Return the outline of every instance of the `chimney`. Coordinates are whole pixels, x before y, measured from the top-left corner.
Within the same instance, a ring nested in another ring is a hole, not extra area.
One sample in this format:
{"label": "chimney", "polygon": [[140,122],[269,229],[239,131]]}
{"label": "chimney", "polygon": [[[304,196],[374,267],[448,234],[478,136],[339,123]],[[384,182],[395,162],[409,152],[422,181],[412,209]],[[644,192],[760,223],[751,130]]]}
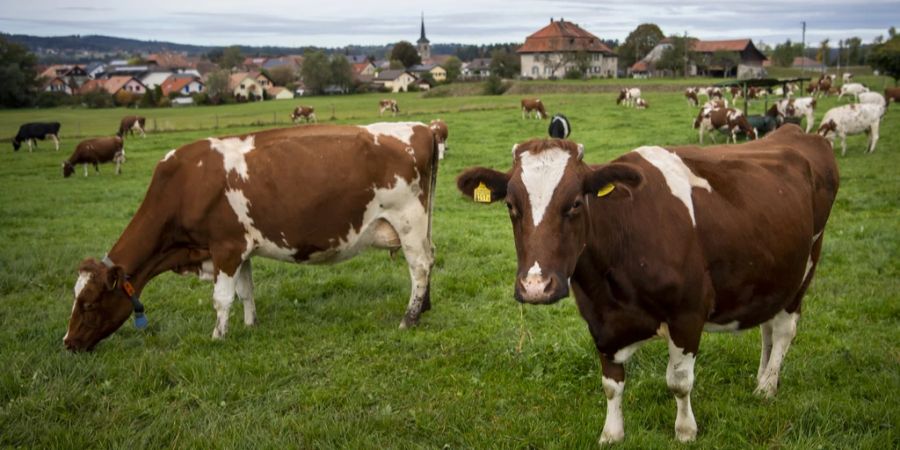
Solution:
{"label": "chimney", "polygon": [[550,18],[550,23],[553,23],[553,17]]}

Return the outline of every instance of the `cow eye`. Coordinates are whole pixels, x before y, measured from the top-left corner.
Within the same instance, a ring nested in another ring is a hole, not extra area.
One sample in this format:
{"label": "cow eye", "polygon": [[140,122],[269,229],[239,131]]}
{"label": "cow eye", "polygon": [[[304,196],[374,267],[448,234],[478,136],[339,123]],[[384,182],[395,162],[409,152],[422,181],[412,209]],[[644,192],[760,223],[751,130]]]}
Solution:
{"label": "cow eye", "polygon": [[509,213],[512,218],[514,218],[518,217],[518,213],[517,209],[513,206],[511,202],[507,201],[506,204]]}
{"label": "cow eye", "polygon": [[577,199],[571,206],[565,214],[568,217],[572,217],[577,214],[580,210],[583,204],[582,200],[581,199]]}

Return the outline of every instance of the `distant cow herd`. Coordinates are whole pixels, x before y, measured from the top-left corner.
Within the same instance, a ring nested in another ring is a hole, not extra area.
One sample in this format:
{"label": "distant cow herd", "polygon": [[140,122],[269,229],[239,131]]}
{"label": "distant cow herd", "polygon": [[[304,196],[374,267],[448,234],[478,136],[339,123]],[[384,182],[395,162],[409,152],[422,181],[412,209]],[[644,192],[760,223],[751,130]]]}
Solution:
{"label": "distant cow herd", "polygon": [[[506,203],[517,257],[512,293],[521,304],[550,304],[572,294],[599,354],[607,411],[599,442],[624,440],[624,364],[643,343],[656,336],[667,341],[666,385],[676,399],[675,436],[680,441],[694,440],[698,429],[690,401],[701,332],[761,329],[762,347],[755,392],[768,398],[776,395],[781,365],[795,335],[803,299],[821,257],[825,228],[840,184],[833,140],[853,134],[869,132],[868,152],[875,151],[880,122],[890,101],[900,101],[898,89],[887,89],[883,97],[844,77],[839,97],[851,96],[859,101],[826,112],[816,133],[811,134],[819,91],[830,92],[834,77],[821,77],[809,97],[796,97],[801,87],[785,84],[765,115],[777,128],[764,136],[735,104],[735,99],[757,100],[776,93],[762,88],[691,87],[683,92],[689,105],[700,108],[693,121],[702,145],[705,135],[723,131],[735,145],[697,146],[642,146],[606,163],[585,162],[585,146],[568,139],[573,127],[565,115],[553,115],[546,137],[513,144],[511,168],[470,167],[455,179],[459,193],[476,203]],[[319,124],[313,106],[298,106],[290,112],[291,121],[306,124],[192,142],[160,156],[144,200],[105,257],[85,259],[78,268],[73,307],[63,345],[73,351],[90,350],[121,327],[132,315],[139,329],[149,322],[139,296],[155,276],[170,271],[212,281],[215,319],[212,338],[225,338],[235,297],[243,301],[243,323],[248,326],[257,323],[251,260],[255,256],[302,264],[330,264],[346,260],[367,248],[403,251],[412,285],[400,328],[414,327],[432,306],[433,226],[439,162],[446,157],[449,133],[446,121],[374,123],[360,126]],[[82,140],[62,166],[65,178],[90,165],[115,162],[118,175],[125,159],[125,136],[146,136],[145,117],[124,116],[115,135]],[[13,140],[14,150],[50,138],[59,149],[59,122],[23,124]],[[620,89],[615,104],[638,109],[650,107],[639,87]],[[547,106],[537,97],[520,100],[521,118],[548,119]],[[395,98],[378,101],[378,114],[401,112]],[[806,119],[806,132],[795,124]],[[737,145],[740,135],[752,141]]]}

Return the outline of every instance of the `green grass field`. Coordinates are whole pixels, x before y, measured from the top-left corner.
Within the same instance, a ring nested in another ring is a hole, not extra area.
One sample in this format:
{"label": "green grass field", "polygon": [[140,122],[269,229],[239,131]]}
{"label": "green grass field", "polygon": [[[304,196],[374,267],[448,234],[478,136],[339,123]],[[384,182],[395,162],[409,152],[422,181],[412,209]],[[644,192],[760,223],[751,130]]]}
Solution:
{"label": "green grass field", "polygon": [[[260,128],[239,127],[158,133],[127,141],[128,160],[120,177],[107,165],[100,176],[62,178],[59,165],[73,147],[76,122],[84,135],[113,133],[124,110],[45,110],[0,112],[0,136],[13,134],[18,123],[41,118],[63,121],[63,150],[54,153],[45,142],[38,151],[13,153],[7,143],[0,155],[0,447],[51,448],[509,448],[594,448],[606,414],[598,361],[590,336],[571,298],[549,307],[521,307],[511,298],[516,256],[504,205],[477,206],[457,193],[454,181],[459,171],[474,164],[507,169],[513,143],[546,135],[547,121],[521,120],[517,96],[430,98],[400,94],[401,120],[443,119],[450,125],[449,151],[440,169],[434,222],[437,257],[432,286],[433,308],[412,331],[397,330],[408,298],[409,281],[405,261],[374,251],[334,267],[299,266],[258,259],[254,262],[258,323],[253,329],[242,326],[240,301],[232,310],[231,330],[225,340],[213,342],[212,286],[194,279],[166,273],[150,283],[142,296],[151,325],[138,333],[129,323],[89,354],[71,354],[62,347],[78,264],[84,257],[100,257],[110,248],[140,203],[156,163],[169,149],[215,134],[231,134]],[[842,185],[826,234],[823,256],[805,303],[798,334],[784,364],[778,398],[769,402],[752,395],[760,348],[757,329],[735,335],[705,334],[698,359],[692,402],[699,428],[697,443],[682,446],[674,440],[675,403],[664,382],[667,353],[663,340],[646,345],[628,362],[624,405],[626,440],[619,448],[898,448],[900,441],[900,189],[900,113],[893,107],[882,123],[881,141],[875,154],[863,154],[865,135],[850,138],[848,156],[839,158]],[[604,162],[637,146],[694,144],[698,137],[690,125],[696,112],[678,93],[644,91],[652,107],[645,111],[615,107],[613,94],[541,94],[550,112],[565,112],[574,126],[571,138],[586,145],[586,162]],[[314,104],[325,122],[334,103],[338,123],[377,122],[377,94],[222,107],[140,111],[149,117],[179,129],[208,128],[210,116],[279,118],[284,123],[293,104]],[[816,114],[819,119],[837,100],[825,99]]]}

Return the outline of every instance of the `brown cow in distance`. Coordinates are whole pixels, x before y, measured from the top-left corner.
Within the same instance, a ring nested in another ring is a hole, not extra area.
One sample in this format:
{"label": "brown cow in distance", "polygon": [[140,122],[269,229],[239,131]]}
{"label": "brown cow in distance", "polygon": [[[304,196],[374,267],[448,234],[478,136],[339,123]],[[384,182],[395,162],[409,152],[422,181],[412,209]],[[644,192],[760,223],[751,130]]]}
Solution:
{"label": "brown cow in distance", "polygon": [[382,116],[385,111],[391,111],[392,116],[396,116],[397,113],[399,113],[399,106],[397,100],[391,99],[384,99],[379,101],[379,115]]}
{"label": "brown cow in distance", "polygon": [[893,88],[885,88],[884,94],[886,101],[886,106],[889,106],[891,102],[900,102],[900,87],[895,87]]}
{"label": "brown cow in distance", "polygon": [[782,363],[796,333],[803,297],[813,278],[822,250],[825,228],[839,186],[838,168],[829,142],[790,123],[762,139],[744,144],[706,147],[640,147],[608,163],[592,166],[583,161],[583,146],[563,139],[530,140],[513,147],[513,167],[506,171],[472,167],[458,177],[457,186],[469,199],[480,185],[480,199],[505,202],[510,216],[517,260],[513,297],[526,304],[552,304],[572,293],[599,354],[607,409],[600,444],[624,440],[623,399],[625,384],[625,363],[645,341],[659,336],[667,341],[669,359],[665,380],[676,401],[675,436],[680,441],[694,440],[698,431],[690,400],[694,382],[694,367],[703,331],[731,332],[761,327],[762,349],[755,392],[768,398],[776,395]]}
{"label": "brown cow in distance", "polygon": [[140,133],[141,137],[145,137],[145,128],[146,118],[141,116],[126,116],[121,119],[119,128],[117,135],[124,138],[126,134],[131,134],[133,137],[135,130]]}
{"label": "brown cow in distance", "polygon": [[547,118],[547,114],[544,107],[543,102],[539,99],[522,99],[520,103],[522,112],[522,118],[531,117],[532,113],[534,113],[536,119],[542,119]]}
{"label": "brown cow in distance", "polygon": [[430,309],[430,275],[434,260],[431,226],[437,166],[437,148],[432,132],[425,124],[406,122],[350,126],[313,125],[260,131],[237,136],[201,140],[168,152],[156,167],[147,194],[126,228],[103,260],[87,259],[82,263],[74,290],[75,300],[64,343],[69,350],[89,350],[120,327],[134,311],[136,327],[147,325],[139,295],[150,280],[167,270],[214,280],[213,301],[217,316],[213,339],[226,336],[230,309],[236,294],[244,303],[244,324],[253,325],[256,319],[250,258],[258,256],[296,263],[329,264],[347,260],[369,247],[403,251],[413,286],[401,328],[417,325],[421,312]]}
{"label": "brown cow in distance", "polygon": [[684,95],[689,105],[695,107],[699,106],[698,92],[697,88],[692,88],[690,87],[685,89]]}
{"label": "brown cow in distance", "polygon": [[99,163],[116,162],[116,175],[121,174],[121,166],[125,161],[124,143],[123,138],[119,136],[114,137],[104,137],[85,140],[79,143],[71,156],[62,164],[64,177],[68,178],[74,173],[76,164],[83,164],[84,170],[84,176],[88,177],[88,165],[92,164],[99,175]]}
{"label": "brown cow in distance", "polygon": [[291,112],[291,117],[292,123],[296,123],[297,120],[302,118],[306,120],[307,123],[312,122],[318,122],[313,107],[305,106],[298,106]]}

